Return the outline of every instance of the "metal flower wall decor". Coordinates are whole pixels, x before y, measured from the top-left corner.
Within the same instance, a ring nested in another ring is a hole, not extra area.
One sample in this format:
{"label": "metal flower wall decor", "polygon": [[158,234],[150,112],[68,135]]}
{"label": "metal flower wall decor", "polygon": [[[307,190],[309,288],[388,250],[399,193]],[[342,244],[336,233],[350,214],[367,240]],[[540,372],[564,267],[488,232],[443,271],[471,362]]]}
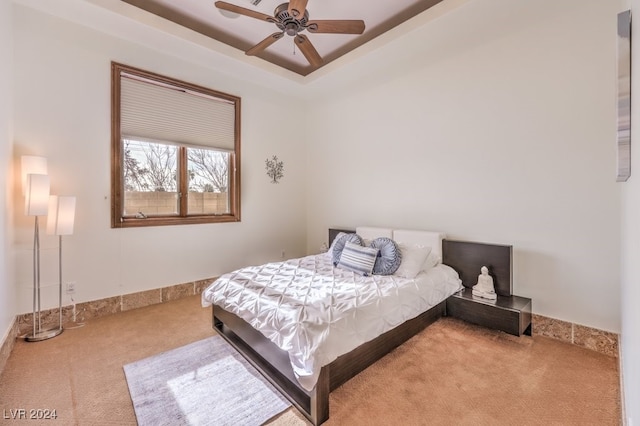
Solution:
{"label": "metal flower wall decor", "polygon": [[266,158],[265,163],[267,172],[267,176],[271,178],[271,183],[277,184],[282,177],[284,176],[283,172],[284,168],[283,162],[278,160],[278,157],[274,155],[271,159]]}

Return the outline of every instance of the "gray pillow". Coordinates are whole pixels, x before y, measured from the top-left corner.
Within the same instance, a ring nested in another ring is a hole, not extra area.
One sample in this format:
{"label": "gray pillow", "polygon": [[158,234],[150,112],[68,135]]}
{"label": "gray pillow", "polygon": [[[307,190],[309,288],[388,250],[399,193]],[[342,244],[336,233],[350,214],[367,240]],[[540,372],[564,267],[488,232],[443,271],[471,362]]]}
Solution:
{"label": "gray pillow", "polygon": [[364,276],[367,276],[371,274],[377,258],[378,250],[371,247],[365,247],[349,242],[347,242],[342,252],[339,262],[336,266],[340,268],[352,271]]}
{"label": "gray pillow", "polygon": [[349,242],[362,246],[364,246],[362,238],[358,235],[354,233],[349,233],[347,234],[339,235],[334,241],[332,245],[333,249],[332,254],[332,263],[336,267],[340,260],[341,255],[346,243]]}
{"label": "gray pillow", "polygon": [[378,255],[373,270],[373,274],[378,275],[392,275],[397,271],[402,261],[402,254],[397,244],[392,239],[385,237],[380,237],[375,239],[371,242],[370,247],[378,249]]}

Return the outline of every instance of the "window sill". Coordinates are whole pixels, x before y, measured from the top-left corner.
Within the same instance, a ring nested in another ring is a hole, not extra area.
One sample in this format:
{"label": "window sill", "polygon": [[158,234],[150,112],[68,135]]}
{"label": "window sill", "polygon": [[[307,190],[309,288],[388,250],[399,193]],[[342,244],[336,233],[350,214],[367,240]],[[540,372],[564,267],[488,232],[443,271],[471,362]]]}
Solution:
{"label": "window sill", "polygon": [[119,221],[112,223],[112,228],[127,228],[136,227],[159,226],[189,225],[194,224],[218,223],[235,222],[240,222],[240,217],[232,215],[216,215],[214,216],[200,216],[178,217],[158,217],[136,218],[121,218]]}

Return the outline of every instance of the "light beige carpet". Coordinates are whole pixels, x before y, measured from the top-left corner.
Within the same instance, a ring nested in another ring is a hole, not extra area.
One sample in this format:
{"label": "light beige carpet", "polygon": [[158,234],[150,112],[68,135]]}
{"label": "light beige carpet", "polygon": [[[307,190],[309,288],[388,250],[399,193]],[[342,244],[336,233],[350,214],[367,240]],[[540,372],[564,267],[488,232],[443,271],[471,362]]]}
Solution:
{"label": "light beige carpet", "polygon": [[465,323],[451,318],[443,318],[438,321],[331,394],[331,418],[328,424],[369,425],[401,424],[411,425],[620,425],[618,359],[544,337],[517,337]]}
{"label": "light beige carpet", "polygon": [[[518,338],[444,317],[331,394],[329,425],[620,425],[618,359],[542,336]],[[175,301],[88,321],[86,327],[66,331],[61,335],[45,342],[29,343],[18,341],[0,378],[0,411],[19,408],[34,409],[57,409],[58,419],[47,424],[76,425],[136,425],[136,420],[123,370],[123,365],[215,335],[211,325],[211,310],[199,307],[199,295]],[[278,425],[301,425],[306,423],[293,407],[272,422]],[[4,424],[24,425],[29,422],[2,420]]]}

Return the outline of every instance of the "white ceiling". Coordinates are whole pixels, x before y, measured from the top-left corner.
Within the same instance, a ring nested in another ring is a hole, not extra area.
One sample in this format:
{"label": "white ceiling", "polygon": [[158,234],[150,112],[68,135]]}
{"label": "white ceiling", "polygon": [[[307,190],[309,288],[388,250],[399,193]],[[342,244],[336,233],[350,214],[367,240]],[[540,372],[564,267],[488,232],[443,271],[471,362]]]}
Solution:
{"label": "white ceiling", "polygon": [[[403,0],[381,1],[309,0],[307,7],[310,20],[364,20],[366,29],[362,35],[340,34],[312,34],[307,31],[305,33],[324,61],[322,67],[420,13],[441,2],[443,0]],[[238,16],[231,18],[222,14],[212,0],[120,0],[194,31],[217,40],[244,52],[278,30],[275,24],[246,16]],[[293,38],[286,35],[265,50],[259,57],[274,64],[304,76],[318,69],[311,66],[299,50],[294,47]],[[276,7],[284,1],[281,0],[262,0],[255,6],[248,0],[227,0],[231,4],[272,16]]]}
{"label": "white ceiling", "polygon": [[[390,68],[410,68],[415,61],[430,61],[441,54],[440,50],[453,43],[468,47],[478,41],[477,26],[501,27],[495,23],[497,17],[517,27],[520,21],[516,17],[523,16],[521,10],[529,2],[515,2],[508,0],[479,1],[475,0],[433,0],[436,4],[429,8],[424,1],[415,3],[426,9],[412,17],[403,16],[404,21],[374,37],[371,33],[372,28],[368,23],[365,33],[358,39],[361,43],[358,47],[348,46],[350,50],[325,62],[321,68],[310,71],[307,64],[301,73],[290,69],[288,61],[284,65],[261,58],[245,55],[243,50],[205,34],[205,29],[194,30],[131,4],[129,0],[11,0],[16,4],[31,8],[93,29],[120,39],[127,40],[233,77],[258,87],[268,88],[299,99],[311,99],[330,98],[356,86],[373,84],[378,79],[386,79]],[[451,21],[443,18],[470,5],[477,4],[471,13],[472,20],[451,31]],[[252,18],[241,16],[231,22],[243,22],[251,28],[267,25],[268,34],[273,33],[268,24]],[[215,0],[174,0],[175,3],[192,2],[212,4],[206,11],[222,21],[222,17],[213,4]],[[322,15],[317,17],[311,6],[316,2],[335,4],[345,0],[309,0],[308,8],[312,19],[324,19]],[[331,34],[310,34],[315,45],[318,39]],[[250,0],[228,0],[239,5]],[[150,5],[153,0],[138,0]],[[442,37],[446,37],[448,43],[442,44]],[[257,43],[252,40],[249,47]]]}

